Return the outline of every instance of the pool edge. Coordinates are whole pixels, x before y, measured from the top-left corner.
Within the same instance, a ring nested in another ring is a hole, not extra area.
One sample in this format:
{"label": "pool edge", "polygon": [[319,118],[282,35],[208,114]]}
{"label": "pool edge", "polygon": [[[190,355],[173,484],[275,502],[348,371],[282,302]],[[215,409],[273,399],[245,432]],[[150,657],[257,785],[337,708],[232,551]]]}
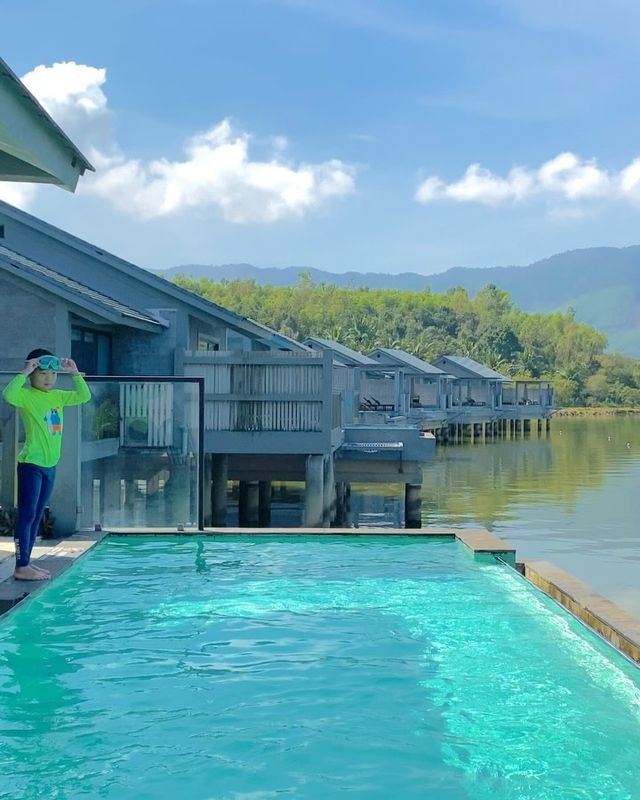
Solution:
{"label": "pool edge", "polygon": [[640,667],[640,621],[611,601],[595,592],[588,586],[574,576],[545,561],[524,561],[524,577],[532,584],[560,604],[592,630],[607,641],[616,649]]}
{"label": "pool edge", "polygon": [[9,613],[24,601],[55,581],[62,574],[108,535],[105,531],[81,532],[68,538],[37,542],[35,550],[38,556],[32,560],[38,566],[44,567],[50,571],[51,579],[42,581],[17,581],[13,577],[14,556],[8,555],[0,561],[0,618]]}

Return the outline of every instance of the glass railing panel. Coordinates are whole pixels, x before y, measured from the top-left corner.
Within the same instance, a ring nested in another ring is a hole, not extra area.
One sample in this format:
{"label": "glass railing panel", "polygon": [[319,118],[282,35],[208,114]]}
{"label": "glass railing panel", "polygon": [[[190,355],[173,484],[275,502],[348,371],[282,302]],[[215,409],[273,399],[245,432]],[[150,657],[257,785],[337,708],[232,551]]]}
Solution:
{"label": "glass railing panel", "polygon": [[[78,527],[90,527],[139,529],[152,527],[197,528],[202,524],[201,484],[203,459],[202,446],[202,381],[194,378],[99,378],[87,377],[92,393],[92,400],[80,408],[76,423],[69,410],[65,416],[65,442],[60,467],[76,475],[77,492],[72,497],[55,490],[51,502],[52,515],[65,504],[79,513]],[[15,506],[15,454],[25,438],[15,408],[0,401],[0,505],[6,509]],[[72,385],[68,375],[59,375],[58,388],[69,389]],[[12,374],[0,373],[0,392],[12,378]],[[14,434],[16,421],[18,425],[18,448],[8,441]]]}
{"label": "glass railing panel", "polygon": [[194,381],[125,379],[111,380],[87,379],[92,391],[92,401],[82,408],[81,471],[81,526],[88,527],[99,523],[103,528],[198,527],[200,518],[201,444],[199,383]]}

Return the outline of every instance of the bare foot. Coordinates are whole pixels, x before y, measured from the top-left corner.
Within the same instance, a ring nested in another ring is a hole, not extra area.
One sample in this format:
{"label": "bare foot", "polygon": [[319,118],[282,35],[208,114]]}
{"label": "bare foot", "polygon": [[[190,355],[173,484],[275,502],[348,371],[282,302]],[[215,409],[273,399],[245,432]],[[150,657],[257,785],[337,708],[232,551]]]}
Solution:
{"label": "bare foot", "polygon": [[49,576],[31,566],[27,566],[23,567],[16,567],[14,573],[14,577],[16,580],[31,581],[39,581],[48,580]]}
{"label": "bare foot", "polygon": [[44,568],[40,567],[33,563],[30,563],[30,567],[48,577],[51,575],[50,571]]}

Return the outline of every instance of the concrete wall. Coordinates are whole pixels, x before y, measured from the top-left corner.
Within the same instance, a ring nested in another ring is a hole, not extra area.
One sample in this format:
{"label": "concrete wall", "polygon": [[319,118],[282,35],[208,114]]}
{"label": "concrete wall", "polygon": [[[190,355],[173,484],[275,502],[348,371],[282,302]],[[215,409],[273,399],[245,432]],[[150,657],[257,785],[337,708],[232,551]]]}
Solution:
{"label": "concrete wall", "polygon": [[114,375],[174,375],[176,340],[177,333],[176,328],[172,326],[158,334],[129,328],[119,327],[112,335],[112,369]]}
{"label": "concrete wall", "polygon": [[412,398],[418,398],[420,406],[429,406],[440,407],[440,399],[438,391],[438,382],[428,382],[418,377],[414,381]]}
{"label": "concrete wall", "polygon": [[395,382],[390,379],[379,379],[362,377],[360,383],[360,398],[374,399],[382,404],[389,405],[395,405],[396,395],[396,391]]}
{"label": "concrete wall", "polygon": [[0,370],[19,371],[24,365],[24,358],[30,350],[40,347],[66,353],[69,339],[66,329],[68,325],[68,312],[64,304],[48,299],[41,293],[35,293],[27,283],[8,278],[0,272],[0,318],[2,322],[0,357]]}

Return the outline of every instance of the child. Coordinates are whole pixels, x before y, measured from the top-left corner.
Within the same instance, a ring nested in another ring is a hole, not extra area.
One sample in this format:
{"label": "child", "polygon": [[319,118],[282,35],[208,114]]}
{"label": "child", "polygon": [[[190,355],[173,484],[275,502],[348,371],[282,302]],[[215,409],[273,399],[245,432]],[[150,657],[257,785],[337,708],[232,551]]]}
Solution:
{"label": "child", "polygon": [[[48,350],[36,349],[28,354],[24,369],[6,387],[3,392],[4,400],[19,409],[25,427],[26,439],[24,446],[18,456],[17,476],[18,484],[18,516],[14,538],[16,551],[15,579],[36,581],[49,579],[51,573],[29,563],[43,512],[53,491],[56,467],[60,457],[63,426],[64,407],[86,403],[91,397],[90,391],[73,360],[66,358],[59,359]],[[75,388],[72,392],[55,389],[58,370],[72,374]],[[30,385],[26,385],[28,376]]]}

